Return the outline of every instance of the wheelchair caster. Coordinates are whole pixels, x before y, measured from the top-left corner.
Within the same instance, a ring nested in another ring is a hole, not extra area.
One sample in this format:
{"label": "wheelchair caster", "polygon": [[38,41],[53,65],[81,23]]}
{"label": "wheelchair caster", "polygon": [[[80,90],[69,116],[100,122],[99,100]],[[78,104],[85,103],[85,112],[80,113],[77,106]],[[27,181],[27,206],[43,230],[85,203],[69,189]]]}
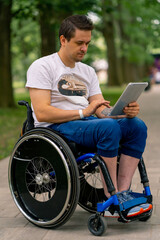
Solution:
{"label": "wheelchair caster", "polygon": [[101,216],[97,215],[99,216],[95,215],[91,215],[89,219],[88,220],[88,228],[91,233],[96,236],[100,236],[106,231],[107,227],[107,223],[105,219]]}

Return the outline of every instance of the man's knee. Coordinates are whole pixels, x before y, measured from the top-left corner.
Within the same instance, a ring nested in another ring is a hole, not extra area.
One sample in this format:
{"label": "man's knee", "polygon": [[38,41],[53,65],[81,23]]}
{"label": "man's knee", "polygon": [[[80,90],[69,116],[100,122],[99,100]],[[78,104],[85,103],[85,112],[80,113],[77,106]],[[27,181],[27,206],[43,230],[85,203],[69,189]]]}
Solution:
{"label": "man's knee", "polygon": [[97,124],[97,128],[99,139],[107,139],[112,142],[117,142],[118,144],[121,138],[121,130],[119,125],[116,120],[109,118],[107,119],[103,119]]}
{"label": "man's knee", "polygon": [[133,130],[135,134],[141,138],[142,138],[146,139],[147,137],[147,127],[145,123],[140,119],[136,117],[132,119],[131,118],[132,132]]}

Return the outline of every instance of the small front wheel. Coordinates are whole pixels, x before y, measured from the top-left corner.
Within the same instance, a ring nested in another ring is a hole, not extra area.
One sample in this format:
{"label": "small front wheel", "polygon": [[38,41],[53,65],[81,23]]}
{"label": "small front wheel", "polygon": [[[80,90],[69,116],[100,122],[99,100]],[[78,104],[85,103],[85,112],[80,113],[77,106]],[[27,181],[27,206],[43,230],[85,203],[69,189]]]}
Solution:
{"label": "small front wheel", "polygon": [[100,236],[105,232],[107,228],[107,224],[106,220],[102,217],[101,216],[91,215],[89,219],[88,220],[88,228],[91,233],[96,236]]}

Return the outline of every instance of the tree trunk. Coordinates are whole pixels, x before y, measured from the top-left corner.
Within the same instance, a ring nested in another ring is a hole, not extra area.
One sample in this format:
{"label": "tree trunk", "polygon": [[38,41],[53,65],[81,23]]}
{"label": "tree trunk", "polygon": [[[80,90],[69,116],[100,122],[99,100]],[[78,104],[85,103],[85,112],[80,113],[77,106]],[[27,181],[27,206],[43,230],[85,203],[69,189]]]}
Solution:
{"label": "tree trunk", "polygon": [[51,10],[47,11],[47,9],[42,9],[42,12],[40,9],[40,23],[41,41],[41,56],[45,56],[54,53],[52,52],[56,52],[56,23],[54,23],[54,19],[52,23],[52,21],[54,14],[54,13],[51,14],[52,11]]}
{"label": "tree trunk", "polygon": [[11,16],[11,12],[12,0],[10,0],[6,2],[4,1],[0,1],[0,46],[1,48],[0,53],[1,51],[0,58],[0,107],[11,107],[15,106],[14,103],[13,92],[12,83],[11,64],[11,56],[10,47],[11,43],[10,38],[11,29],[10,31]]}
{"label": "tree trunk", "polygon": [[[145,71],[144,68],[139,67],[138,64],[131,62],[130,63],[125,55],[125,44],[129,45],[128,46],[132,43],[130,37],[125,33],[124,28],[124,27],[126,23],[124,20],[123,15],[125,10],[123,8],[123,2],[120,0],[118,0],[118,4],[117,6],[119,18],[118,17],[117,22],[119,29],[119,34],[121,54],[120,60],[121,70],[122,68],[123,82],[126,83],[131,82],[135,82],[139,81],[143,78],[145,74],[144,72]],[[128,21],[132,21],[130,20],[128,19]],[[142,71],[143,69],[144,71]]]}
{"label": "tree trunk", "polygon": [[128,60],[125,55],[125,48],[124,46],[126,42],[129,44],[129,36],[125,34],[124,27],[125,21],[124,23],[123,16],[123,5],[121,0],[118,0],[118,4],[117,6],[119,18],[117,19],[117,23],[119,28],[119,32],[120,46],[121,55],[119,60],[120,62],[120,66],[121,66],[123,82],[126,83],[131,82],[130,64],[128,61]]}
{"label": "tree trunk", "polygon": [[40,25],[41,41],[41,56],[45,56],[57,51],[58,43],[58,28],[62,20],[67,17],[73,14],[71,10],[71,9],[66,10],[66,8],[64,12],[64,9],[59,9],[59,12],[56,12],[52,3],[48,4],[42,3],[37,6],[39,10],[39,21]]}
{"label": "tree trunk", "polygon": [[112,13],[111,11],[107,11],[108,6],[109,8],[112,7],[112,0],[109,1],[103,0],[102,3],[103,4],[102,9],[102,14],[103,28],[102,32],[107,46],[107,55],[109,68],[108,69],[108,85],[113,86],[121,85],[122,82],[121,77],[121,71],[118,61],[116,50],[114,28],[114,22],[113,18]]}

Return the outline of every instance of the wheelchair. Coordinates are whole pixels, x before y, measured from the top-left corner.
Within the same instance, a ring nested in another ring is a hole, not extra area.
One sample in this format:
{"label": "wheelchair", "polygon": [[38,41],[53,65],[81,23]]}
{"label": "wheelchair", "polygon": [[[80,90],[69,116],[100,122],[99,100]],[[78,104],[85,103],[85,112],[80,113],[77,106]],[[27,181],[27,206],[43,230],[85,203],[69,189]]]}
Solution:
{"label": "wheelchair", "polygon": [[[96,149],[88,149],[88,148],[69,141],[63,136],[52,129],[40,127],[34,129],[34,123],[30,106],[27,101],[19,101],[18,104],[27,107],[27,118],[23,125],[20,137],[16,143],[10,158],[8,173],[10,191],[16,205],[25,218],[32,223],[40,227],[49,228],[55,228],[60,226],[67,222],[74,212],[78,203],[84,209],[92,214],[88,220],[88,228],[91,233],[96,236],[102,235],[107,230],[107,222],[104,218],[104,211],[107,207],[111,207],[112,211],[117,211],[119,215],[118,222],[128,223],[135,220],[146,221],[151,217],[152,209],[136,217],[127,218],[125,214],[125,210],[133,206],[133,202],[129,201],[124,204],[119,203],[112,181],[107,168],[102,158],[96,154]],[[139,204],[147,203],[152,203],[152,197],[149,185],[146,169],[142,158],[139,163],[138,167],[142,183],[144,187],[143,193],[132,192]],[[111,197],[105,201],[104,192],[100,176],[100,169],[101,169],[109,192]]]}

